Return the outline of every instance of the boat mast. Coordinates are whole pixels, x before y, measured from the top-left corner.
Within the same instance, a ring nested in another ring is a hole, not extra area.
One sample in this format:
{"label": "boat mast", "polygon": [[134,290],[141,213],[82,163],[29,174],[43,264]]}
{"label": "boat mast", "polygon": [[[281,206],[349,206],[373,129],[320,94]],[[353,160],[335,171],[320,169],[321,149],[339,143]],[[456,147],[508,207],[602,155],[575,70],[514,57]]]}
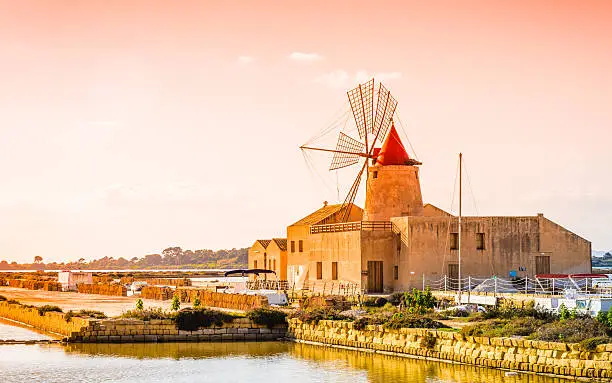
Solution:
{"label": "boat mast", "polygon": [[458,304],[461,304],[462,281],[461,268],[461,248],[462,226],[462,153],[459,153],[459,206],[458,229],[458,296],[459,300]]}

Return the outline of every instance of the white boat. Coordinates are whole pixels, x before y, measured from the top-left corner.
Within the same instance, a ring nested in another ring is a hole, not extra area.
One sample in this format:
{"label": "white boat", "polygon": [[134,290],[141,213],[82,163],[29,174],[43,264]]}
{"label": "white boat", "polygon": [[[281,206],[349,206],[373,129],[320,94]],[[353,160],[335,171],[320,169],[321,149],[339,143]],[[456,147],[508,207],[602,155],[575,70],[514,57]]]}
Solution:
{"label": "white boat", "polygon": [[286,293],[281,288],[281,284],[275,272],[271,270],[261,269],[239,269],[229,271],[224,274],[226,278],[230,276],[238,276],[247,277],[250,275],[254,275],[258,277],[261,275],[265,276],[269,274],[274,275],[274,280],[263,279],[265,280],[246,281],[235,283],[230,287],[225,288],[222,292],[227,293],[265,296],[268,300],[268,303],[273,306],[280,306],[288,304],[288,299]]}

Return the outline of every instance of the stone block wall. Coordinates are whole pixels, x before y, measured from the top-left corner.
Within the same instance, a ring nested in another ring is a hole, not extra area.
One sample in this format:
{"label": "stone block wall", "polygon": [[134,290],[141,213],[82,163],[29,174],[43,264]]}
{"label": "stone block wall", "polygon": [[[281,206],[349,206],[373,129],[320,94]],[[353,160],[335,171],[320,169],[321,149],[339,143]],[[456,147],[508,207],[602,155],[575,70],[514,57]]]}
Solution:
{"label": "stone block wall", "polygon": [[19,304],[10,304],[6,302],[0,302],[0,317],[9,319],[27,324],[45,332],[67,336],[69,336],[74,332],[78,332],[83,328],[88,326],[89,320],[77,317],[73,317],[70,321],[65,321],[63,313],[53,312],[48,312],[41,316],[36,308],[25,307]]}
{"label": "stone block wall", "polygon": [[536,341],[514,338],[466,337],[456,332],[421,329],[386,329],[382,326],[370,325],[364,330],[354,330],[352,322],[332,321],[321,321],[317,324],[308,324],[295,319],[289,319],[288,336],[297,340],[389,353],[409,355],[491,367],[575,377],[596,378],[612,378],[612,344],[599,345],[595,351],[585,351],[577,344]]}
{"label": "stone block wall", "polygon": [[71,334],[68,341],[87,343],[125,343],[148,342],[203,342],[226,341],[266,341],[277,340],[286,336],[287,327],[283,325],[270,329],[264,326],[254,324],[247,318],[237,318],[231,323],[226,323],[221,326],[215,326],[208,328],[203,328],[196,331],[185,331],[177,329],[173,320],[154,320],[146,321],[126,319],[91,320],[86,327]]}

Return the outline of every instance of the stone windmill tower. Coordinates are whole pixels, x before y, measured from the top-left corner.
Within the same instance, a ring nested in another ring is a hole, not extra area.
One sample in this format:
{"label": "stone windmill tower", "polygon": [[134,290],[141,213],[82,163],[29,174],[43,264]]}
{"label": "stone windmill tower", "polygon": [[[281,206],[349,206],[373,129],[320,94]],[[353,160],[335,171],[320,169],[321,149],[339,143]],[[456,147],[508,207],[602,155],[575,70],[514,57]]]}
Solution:
{"label": "stone windmill tower", "polygon": [[[422,163],[409,156],[395,128],[393,120],[397,102],[380,82],[376,93],[373,79],[347,92],[348,97],[359,135],[359,139],[355,139],[344,133],[340,133],[335,149],[330,149],[302,146],[300,149],[332,152],[333,156],[330,171],[358,164],[363,158],[363,163],[343,203],[344,212],[343,221],[347,221],[364,174],[366,175],[366,199],[363,221],[389,221],[391,217],[396,217],[405,215],[416,216],[424,215],[418,167]],[[382,147],[376,147],[377,142],[382,143]],[[377,92],[376,105],[373,103]]]}

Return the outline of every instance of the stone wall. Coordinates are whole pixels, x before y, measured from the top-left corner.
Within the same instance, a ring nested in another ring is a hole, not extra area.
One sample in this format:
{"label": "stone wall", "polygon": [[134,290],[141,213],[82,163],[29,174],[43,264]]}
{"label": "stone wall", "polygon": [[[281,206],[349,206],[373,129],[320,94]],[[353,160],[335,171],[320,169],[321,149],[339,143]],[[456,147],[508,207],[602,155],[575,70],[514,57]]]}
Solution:
{"label": "stone wall", "polygon": [[45,332],[58,334],[66,336],[70,336],[73,332],[77,332],[89,325],[89,320],[81,318],[73,317],[69,322],[64,319],[64,314],[56,312],[48,312],[41,316],[36,308],[25,307],[19,304],[12,304],[5,302],[0,302],[0,317],[9,319],[27,324]]}
{"label": "stone wall", "polygon": [[270,329],[263,325],[257,325],[247,318],[235,318],[233,322],[194,331],[177,330],[174,320],[155,320],[145,321],[130,319],[107,319],[99,320],[74,317],[69,321],[65,321],[63,313],[48,312],[41,316],[36,308],[32,308],[17,304],[10,304],[6,302],[0,302],[0,317],[30,325],[40,330],[57,335],[64,335],[64,341],[82,343],[123,343],[146,342],[177,342],[250,341],[264,341],[277,340],[286,336],[287,325],[278,325]]}
{"label": "stone wall", "polygon": [[330,321],[320,321],[316,325],[303,323],[297,319],[289,319],[288,336],[300,341],[307,341],[401,355],[408,355],[490,367],[585,378],[612,378],[612,344],[600,345],[593,351],[583,351],[579,344],[571,344],[537,341],[514,338],[465,337],[461,334],[455,332],[423,329],[402,329],[396,330],[386,329],[381,326],[370,325],[364,330],[354,330],[352,322]]}
{"label": "stone wall", "polygon": [[178,330],[173,320],[154,320],[146,321],[126,319],[91,320],[85,328],[71,334],[69,341],[73,342],[94,343],[124,343],[147,342],[200,342],[223,341],[265,341],[276,340],[285,337],[287,329],[284,325],[269,329],[264,326],[255,324],[247,318],[237,318],[231,323],[225,323],[221,326],[215,326],[208,328],[203,328],[196,331],[188,331]]}

